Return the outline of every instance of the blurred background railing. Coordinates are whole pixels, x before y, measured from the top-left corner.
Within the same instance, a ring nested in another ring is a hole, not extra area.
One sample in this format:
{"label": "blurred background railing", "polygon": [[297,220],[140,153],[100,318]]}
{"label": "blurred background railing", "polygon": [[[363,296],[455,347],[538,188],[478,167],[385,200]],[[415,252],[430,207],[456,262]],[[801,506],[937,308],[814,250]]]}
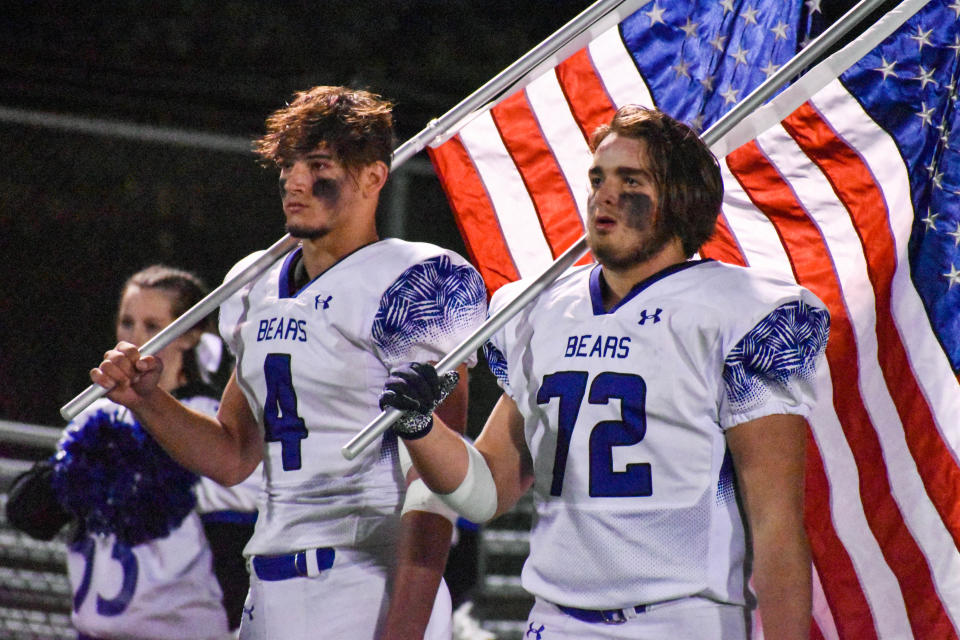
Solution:
{"label": "blurred background railing", "polygon": [[11,527],[6,518],[7,491],[12,480],[20,473],[30,468],[35,461],[47,456],[53,451],[61,431],[57,428],[0,420],[0,449],[6,453],[0,459],[0,638],[7,640],[26,640],[76,638],[76,633],[70,625],[71,594],[65,571],[65,541],[62,537],[49,542],[37,541]]}

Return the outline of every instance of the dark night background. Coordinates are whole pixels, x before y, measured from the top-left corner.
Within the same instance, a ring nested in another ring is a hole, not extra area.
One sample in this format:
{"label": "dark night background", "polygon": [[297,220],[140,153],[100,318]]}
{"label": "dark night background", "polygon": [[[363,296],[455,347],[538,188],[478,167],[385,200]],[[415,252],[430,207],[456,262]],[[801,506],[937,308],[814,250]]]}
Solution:
{"label": "dark night background", "polygon": [[[373,90],[395,101],[398,140],[404,142],[587,7],[588,0],[530,0],[518,2],[474,0],[329,0],[325,2],[202,1],[6,2],[0,16],[0,112],[0,146],[3,155],[0,193],[0,419],[61,426],[58,408],[88,385],[87,371],[114,342],[113,316],[120,285],[131,272],[157,261],[194,270],[215,287],[232,264],[253,250],[265,248],[284,235],[274,172],[258,167],[251,154],[147,142],[24,123],[23,113],[54,114],[208,133],[248,140],[260,133],[264,117],[298,90],[317,84],[347,84]],[[404,237],[435,242],[463,252],[442,192],[430,172],[411,172]],[[829,23],[853,4],[853,0],[823,0],[822,12]]]}

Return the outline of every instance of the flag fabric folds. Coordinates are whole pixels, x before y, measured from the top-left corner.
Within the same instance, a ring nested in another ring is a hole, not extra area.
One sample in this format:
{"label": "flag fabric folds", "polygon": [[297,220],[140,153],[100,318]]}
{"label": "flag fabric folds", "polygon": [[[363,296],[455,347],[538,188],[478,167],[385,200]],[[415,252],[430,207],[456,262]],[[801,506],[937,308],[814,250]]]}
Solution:
{"label": "flag fabric folds", "polygon": [[[727,193],[715,235],[702,250],[702,256],[760,268],[810,288],[828,305],[833,319],[826,367],[818,379],[821,401],[810,418],[805,516],[814,562],[814,636],[826,638],[956,638],[960,632],[960,204],[960,122],[957,100],[960,71],[960,0],[932,0],[872,49],[858,52],[840,77],[808,96],[786,118],[720,159]],[[490,108],[475,115],[453,137],[429,150],[469,250],[491,291],[512,280],[538,274],[584,233],[590,133],[624,103],[654,105],[703,131],[805,45],[820,3],[796,0],[650,1],[617,26],[583,44],[584,48]]]}

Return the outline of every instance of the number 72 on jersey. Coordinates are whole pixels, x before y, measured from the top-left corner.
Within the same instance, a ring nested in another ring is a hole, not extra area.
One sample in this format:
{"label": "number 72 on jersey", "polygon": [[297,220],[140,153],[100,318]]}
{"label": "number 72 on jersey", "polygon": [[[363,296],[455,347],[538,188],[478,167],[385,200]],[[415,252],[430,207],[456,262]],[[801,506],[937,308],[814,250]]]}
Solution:
{"label": "number 72 on jersey", "polygon": [[557,442],[550,493],[554,496],[561,496],[571,440],[584,400],[589,404],[608,404],[611,399],[620,399],[621,419],[598,422],[592,427],[589,438],[589,496],[594,497],[623,497],[652,496],[653,490],[650,463],[630,463],[624,471],[615,471],[613,465],[613,447],[634,445],[642,441],[646,433],[646,420],[645,409],[646,385],[642,377],[632,374],[609,372],[600,373],[590,382],[588,373],[583,371],[562,371],[545,376],[537,395],[537,404],[546,404],[558,398]]}

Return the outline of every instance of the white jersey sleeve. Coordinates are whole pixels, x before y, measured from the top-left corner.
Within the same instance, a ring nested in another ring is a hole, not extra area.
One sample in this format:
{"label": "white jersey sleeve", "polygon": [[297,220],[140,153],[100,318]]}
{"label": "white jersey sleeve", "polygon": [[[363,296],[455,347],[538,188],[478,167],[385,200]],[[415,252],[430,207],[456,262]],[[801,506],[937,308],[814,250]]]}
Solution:
{"label": "white jersey sleeve", "polygon": [[818,362],[824,354],[829,333],[830,316],[825,309],[799,299],[778,306],[747,333],[727,356],[724,362],[724,392],[721,399],[720,420],[724,429],[762,416],[776,414],[790,414],[809,415],[814,400],[813,381]]}
{"label": "white jersey sleeve", "polygon": [[[495,377],[499,386],[509,395],[513,397],[509,385],[509,367],[505,355],[507,348],[507,331],[517,332],[523,330],[523,321],[511,320],[492,335],[483,346],[484,354],[488,367]],[[519,280],[502,286],[492,296],[489,307],[489,316],[496,314],[523,291],[530,283],[524,280]],[[527,318],[528,314],[521,310],[517,314],[522,318]]]}
{"label": "white jersey sleeve", "polygon": [[[219,311],[219,317],[218,321],[220,336],[235,358],[239,357],[241,346],[241,337],[238,330],[242,325],[241,320],[244,314],[244,303],[256,280],[248,283],[221,304]],[[241,260],[230,269],[224,278],[224,282],[228,282],[257,260],[265,252],[257,251],[247,256]]]}

